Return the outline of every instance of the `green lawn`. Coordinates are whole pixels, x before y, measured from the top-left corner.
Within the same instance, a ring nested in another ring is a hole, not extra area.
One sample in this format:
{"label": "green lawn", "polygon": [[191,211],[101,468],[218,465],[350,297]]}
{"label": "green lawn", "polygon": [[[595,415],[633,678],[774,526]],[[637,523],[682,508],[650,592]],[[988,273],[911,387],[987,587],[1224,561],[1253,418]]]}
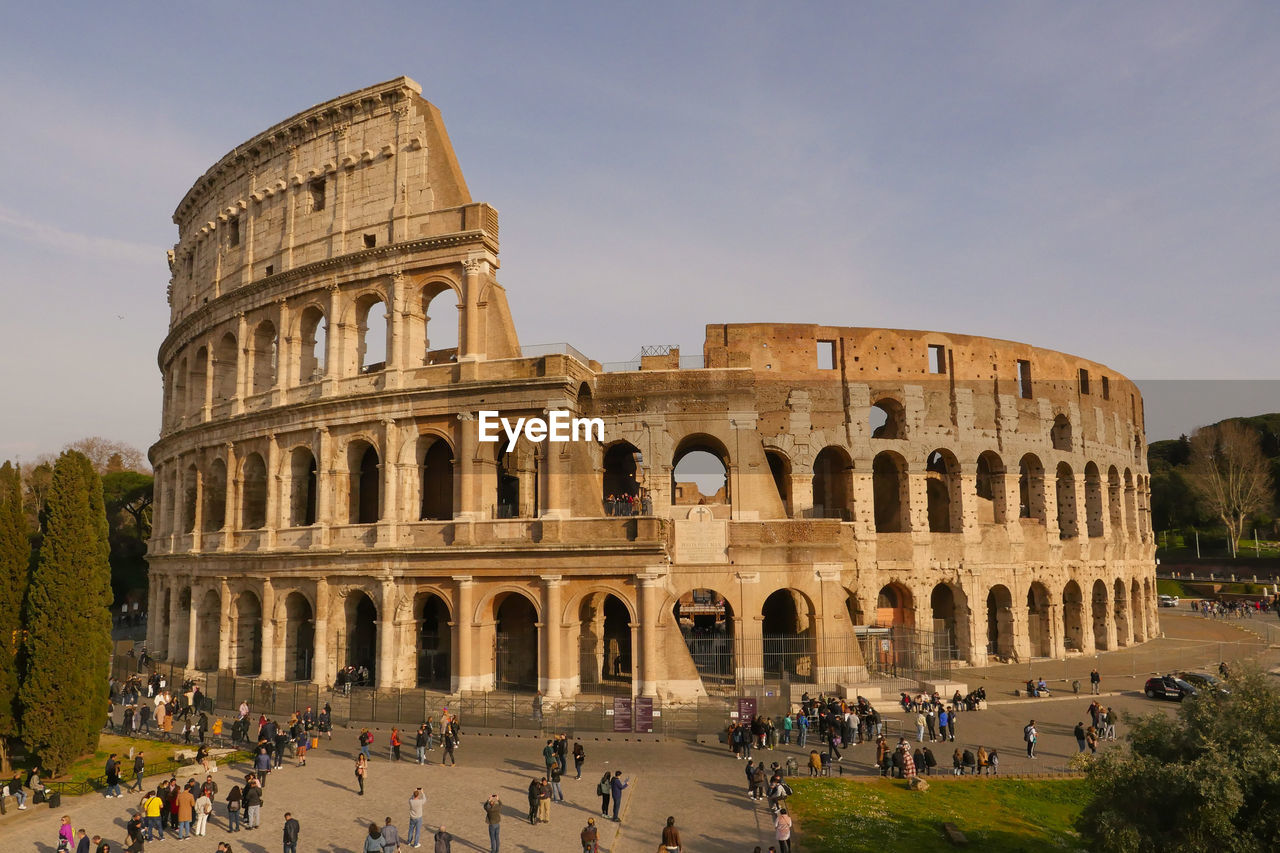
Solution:
{"label": "green lawn", "polygon": [[928,792],[909,792],[904,781],[880,779],[867,782],[836,779],[795,779],[794,794],[787,803],[797,827],[797,837],[805,853],[855,853],[863,851],[909,850],[914,853],[955,849],[942,833],[942,823],[952,822],[967,836],[971,848],[986,851],[1023,851],[1032,849],[1083,850],[1082,844],[1072,825],[1088,798],[1085,781],[1077,778],[1040,780],[932,778]]}

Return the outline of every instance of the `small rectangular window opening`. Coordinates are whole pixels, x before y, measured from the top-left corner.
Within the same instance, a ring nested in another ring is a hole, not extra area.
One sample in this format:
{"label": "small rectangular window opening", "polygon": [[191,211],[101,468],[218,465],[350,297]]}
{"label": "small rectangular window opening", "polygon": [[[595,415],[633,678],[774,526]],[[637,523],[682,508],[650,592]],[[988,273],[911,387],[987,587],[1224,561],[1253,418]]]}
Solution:
{"label": "small rectangular window opening", "polygon": [[1101,379],[1102,396],[1104,400],[1110,400],[1110,388],[1109,377],[1103,376]]}
{"label": "small rectangular window opening", "polygon": [[1079,383],[1080,393],[1087,396],[1090,392],[1089,379],[1090,379],[1088,370],[1083,368],[1079,368]]}
{"label": "small rectangular window opening", "polygon": [[364,234],[363,237],[364,248],[372,248],[376,247],[376,235],[372,234]]}
{"label": "small rectangular window opening", "polygon": [[1019,396],[1024,399],[1033,399],[1032,385],[1031,366],[1029,360],[1018,360],[1017,365]]}
{"label": "small rectangular window opening", "polygon": [[934,374],[946,374],[946,350],[944,345],[928,345],[929,365],[929,373]]}
{"label": "small rectangular window opening", "polygon": [[325,206],[325,197],[326,181],[322,177],[308,182],[308,190],[310,195],[311,207],[311,212],[316,212],[324,210]]}
{"label": "small rectangular window opening", "polygon": [[240,243],[240,220],[239,216],[234,216],[229,218],[227,222],[228,234],[228,247],[237,247]]}
{"label": "small rectangular window opening", "polygon": [[817,357],[818,369],[823,370],[835,370],[835,341],[817,341]]}
{"label": "small rectangular window opening", "polygon": [[265,276],[269,277],[269,276],[273,275],[274,271],[274,265],[268,264],[265,268]]}
{"label": "small rectangular window opening", "polygon": [[188,277],[192,277],[194,274],[194,266],[195,262],[194,251],[186,256],[186,273]]}

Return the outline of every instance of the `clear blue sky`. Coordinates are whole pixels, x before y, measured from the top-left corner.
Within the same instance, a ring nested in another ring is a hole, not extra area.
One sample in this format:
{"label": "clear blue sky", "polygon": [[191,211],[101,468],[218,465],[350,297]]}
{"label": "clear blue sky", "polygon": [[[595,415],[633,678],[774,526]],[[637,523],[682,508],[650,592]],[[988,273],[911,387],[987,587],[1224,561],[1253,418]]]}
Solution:
{"label": "clear blue sky", "polygon": [[[161,391],[154,355],[167,325],[165,250],[177,239],[171,212],[197,176],[234,145],[311,104],[404,73],[442,110],[473,195],[502,212],[504,282],[523,343],[567,341],[601,361],[630,359],[642,344],[675,343],[697,353],[706,323],[768,320],[935,329],[1012,338],[1097,359],[1136,379],[1276,379],[1280,200],[1280,3],[687,3],[245,4],[229,1],[203,4],[7,4],[0,36],[0,104],[5,140],[0,199],[0,457],[32,457],[90,433],[148,446],[156,436]],[[1253,384],[1233,412],[1148,408],[1153,439],[1219,415],[1280,409],[1280,383]]]}

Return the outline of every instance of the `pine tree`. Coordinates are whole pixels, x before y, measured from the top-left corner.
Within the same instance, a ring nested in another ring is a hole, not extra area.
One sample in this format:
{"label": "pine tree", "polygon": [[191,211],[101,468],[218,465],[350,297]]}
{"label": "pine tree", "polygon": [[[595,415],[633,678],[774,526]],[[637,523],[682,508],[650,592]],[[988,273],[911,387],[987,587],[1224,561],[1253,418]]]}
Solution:
{"label": "pine tree", "polygon": [[24,613],[27,630],[25,663],[19,695],[23,724],[22,737],[49,773],[57,775],[79,756],[96,748],[99,732],[107,714],[111,641],[109,544],[101,483],[88,458],[76,451],[63,452],[55,464],[48,497],[46,531],[27,592]]}
{"label": "pine tree", "polygon": [[21,476],[18,469],[6,461],[0,468],[0,771],[9,772],[8,741],[20,733],[17,697],[19,685],[17,652],[22,633],[21,614],[23,600],[29,579],[30,543],[28,526],[23,508]]}

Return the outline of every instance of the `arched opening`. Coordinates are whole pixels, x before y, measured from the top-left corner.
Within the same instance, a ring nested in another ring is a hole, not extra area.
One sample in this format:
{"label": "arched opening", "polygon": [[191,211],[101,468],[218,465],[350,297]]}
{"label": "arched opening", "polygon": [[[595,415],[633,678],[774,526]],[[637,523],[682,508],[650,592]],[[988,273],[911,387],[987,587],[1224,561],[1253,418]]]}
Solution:
{"label": "arched opening", "polygon": [[1126,468],[1123,475],[1124,481],[1125,532],[1130,539],[1137,539],[1137,502],[1133,476],[1131,470]]}
{"label": "arched opening", "polygon": [[1047,588],[1039,582],[1033,582],[1028,589],[1027,605],[1028,632],[1031,657],[1050,657],[1052,653],[1052,626],[1050,616],[1050,596]]}
{"label": "arched opening", "polygon": [[453,452],[447,441],[437,438],[429,446],[421,459],[421,489],[420,520],[451,520],[453,516],[453,500],[454,484],[453,479],[454,459]]}
{"label": "arched opening", "polygon": [[268,320],[259,324],[254,331],[250,353],[250,368],[252,380],[252,394],[260,394],[269,391],[275,383],[278,366],[278,339],[274,324]]}
{"label": "arched opening", "polygon": [[1108,488],[1107,501],[1111,536],[1117,538],[1122,534],[1124,527],[1122,506],[1123,492],[1119,472],[1115,466],[1110,466],[1108,473]]}
{"label": "arched opening", "polygon": [[536,609],[529,599],[518,593],[504,593],[495,602],[496,635],[495,640],[495,675],[498,687],[502,689],[524,691],[536,690],[538,686],[539,656],[539,633]]}
{"label": "arched opening", "polygon": [[1069,650],[1083,651],[1083,624],[1084,612],[1082,591],[1076,581],[1071,580],[1064,586],[1062,610],[1064,647]]}
{"label": "arched opening", "polygon": [[926,492],[930,532],[939,533],[961,532],[962,524],[959,483],[960,479],[959,463],[952,453],[946,450],[934,450],[927,459],[926,470]]}
{"label": "arched opening", "polygon": [[456,362],[459,344],[460,313],[457,294],[451,287],[437,283],[424,288],[422,298],[424,318],[424,333],[422,354],[423,364],[428,365]]}
{"label": "arched opening", "polygon": [[246,458],[242,467],[242,502],[241,527],[246,530],[261,529],[266,525],[267,483],[266,466],[260,454],[251,452]]}
{"label": "arched opening", "polygon": [[673,614],[705,688],[731,688],[736,682],[734,619],[731,606],[725,596],[712,589],[696,588],[682,595],[673,607]]}
{"label": "arched opening", "polygon": [[1134,643],[1144,642],[1146,638],[1146,625],[1141,586],[1138,580],[1134,579],[1131,584],[1130,609]]}
{"label": "arched opening", "polygon": [[1046,519],[1044,484],[1044,469],[1039,459],[1033,454],[1025,454],[1019,462],[1019,518],[1045,523]]}
{"label": "arched opening", "polygon": [[976,469],[976,515],[979,524],[1004,524],[1007,520],[1007,512],[1005,486],[1005,469],[1000,456],[991,451],[986,451],[978,457]]}
{"label": "arched opening", "polygon": [[380,518],[380,460],[377,450],[368,442],[356,440],[350,444],[347,451],[349,476],[348,499],[349,524],[367,524],[377,522]]}
{"label": "arched opening", "polygon": [[785,517],[789,518],[793,516],[791,489],[791,465],[789,459],[779,451],[770,449],[765,452],[766,459],[768,463],[771,477],[780,500],[783,506]]}
{"label": "arched opening", "polygon": [[896,453],[882,452],[873,459],[873,492],[875,528],[878,533],[908,532],[908,511],[909,503],[905,460]]}
{"label": "arched opening", "polygon": [[1130,625],[1127,589],[1122,579],[1116,579],[1113,585],[1113,605],[1116,624],[1117,645],[1123,647],[1129,645],[1132,640]]}
{"label": "arched opening", "polygon": [[235,599],[232,658],[234,674],[242,676],[258,676],[261,672],[262,650],[262,632],[263,614],[260,601],[257,595],[251,591],[245,590]]}
{"label": "arched opening", "polygon": [[813,472],[814,517],[838,519],[848,522],[853,520],[853,487],[852,483],[853,463],[847,452],[840,447],[830,446],[823,449],[815,458]]}
{"label": "arched opening", "polygon": [[1005,585],[995,585],[990,588],[987,600],[987,654],[1007,661],[1014,657],[1014,619],[1012,609],[1012,594]]}
{"label": "arched opening", "polygon": [[902,439],[906,438],[905,429],[905,410],[900,402],[892,398],[882,398],[874,403],[871,408],[869,422],[872,439]]}
{"label": "arched opening", "polygon": [[1092,631],[1095,648],[1100,651],[1110,650],[1110,643],[1108,627],[1108,619],[1110,612],[1110,597],[1106,583],[1100,579],[1093,584],[1091,599]]}
{"label": "arched opening", "polygon": [[340,650],[339,661],[347,666],[355,667],[366,685],[371,685],[376,674],[377,656],[377,608],[368,594],[362,591],[354,591],[346,597],[344,609],[345,623],[345,644]]}
{"label": "arched opening", "polygon": [[583,690],[609,687],[622,688],[629,693],[632,677],[631,615],[624,602],[613,594],[596,593],[585,596],[579,609],[581,630],[580,649],[580,685]]}
{"label": "arched opening", "polygon": [[508,451],[506,441],[496,444],[497,488],[495,512],[497,518],[528,518],[537,517],[539,508],[538,499],[540,492],[540,458],[535,445],[521,437],[513,450]]}
{"label": "arched opening", "polygon": [[672,486],[673,504],[679,506],[728,504],[731,500],[728,481],[729,457],[727,451],[716,439],[703,435],[685,437],[678,447],[673,459]]}
{"label": "arched opening", "polygon": [[895,581],[882,587],[877,596],[877,608],[876,623],[881,626],[915,628],[913,597],[909,589]]}
{"label": "arched opening", "polygon": [[292,681],[310,681],[313,675],[315,630],[312,607],[307,599],[301,592],[293,591],[288,594],[284,602],[284,649],[285,679]]}
{"label": "arched opening", "polygon": [[209,464],[203,490],[204,503],[202,515],[202,527],[204,532],[214,532],[222,529],[226,522],[226,506],[227,476],[226,463],[222,458],[216,458]]}
{"label": "arched opening", "polygon": [[814,639],[814,622],[812,609],[803,594],[791,589],[782,589],[774,592],[766,599],[762,607],[763,665],[765,678],[810,682],[816,679],[816,649]]}
{"label": "arched opening", "polygon": [[961,650],[967,645],[966,638],[967,615],[963,592],[945,583],[939,583],[933,588],[930,598],[933,638],[932,646],[934,661],[958,660],[962,658]]}
{"label": "arched opening", "polygon": [[1060,414],[1055,417],[1051,430],[1051,443],[1054,450],[1068,452],[1072,451],[1072,430],[1071,423],[1065,415]]}
{"label": "arched opening", "polygon": [[[196,520],[196,504],[200,492],[198,487],[199,477],[198,471],[195,465],[191,464],[186,468],[183,480],[183,520],[182,533],[190,533],[194,531]],[[208,494],[206,484],[206,495]]]}
{"label": "arched opening", "polygon": [[310,449],[306,447],[297,447],[292,452],[290,458],[290,526],[295,527],[311,526],[317,522],[317,466],[315,458]]}
{"label": "arched opening", "polygon": [[[160,610],[158,616],[160,622],[159,643],[156,653],[161,659],[168,659],[170,654],[168,643],[171,620],[170,612],[172,595],[172,590],[167,588],[161,592],[159,602]],[[158,614],[149,614],[149,618],[155,618]]]}
{"label": "arched opening", "polygon": [[386,365],[389,316],[386,306],[380,296],[367,295],[356,302],[358,367],[361,374],[376,372],[384,369]]}
{"label": "arched opening", "polygon": [[327,366],[327,321],[324,314],[318,307],[310,306],[302,312],[300,324],[299,365],[298,381],[303,384],[318,380],[325,374]]}
{"label": "arched opening", "polygon": [[214,590],[208,589],[199,598],[199,606],[197,612],[195,659],[191,664],[194,669],[205,671],[217,670],[218,661],[221,613],[220,595]]}
{"label": "arched opening", "polygon": [[182,588],[178,594],[177,623],[175,632],[168,650],[170,660],[176,663],[189,664],[187,656],[190,626],[188,614],[193,604],[192,588],[187,586]]}
{"label": "arched opening", "polygon": [[186,407],[187,412],[193,414],[201,412],[205,402],[207,386],[208,350],[206,346],[200,346],[197,350],[191,364],[189,385],[188,390],[189,395]]}
{"label": "arched opening", "polygon": [[1066,462],[1062,462],[1057,465],[1055,481],[1057,504],[1057,520],[1060,538],[1065,539],[1075,538],[1079,534],[1077,513],[1075,479],[1071,468]]}
{"label": "arched opening", "polygon": [[1086,530],[1089,538],[1095,538],[1102,537],[1104,532],[1104,520],[1102,484],[1099,469],[1095,463],[1091,462],[1086,464],[1085,473],[1086,501]]}
{"label": "arched opening", "polygon": [[603,467],[602,499],[605,514],[612,516],[625,516],[639,513],[640,484],[639,477],[641,454],[638,448],[628,442],[622,441],[610,445],[604,454]]}
{"label": "arched opening", "polygon": [[430,593],[419,597],[416,606],[418,620],[417,655],[417,686],[437,690],[448,691],[451,687],[451,655],[452,649],[449,610],[443,599],[438,594]]}
{"label": "arched opening", "polygon": [[213,403],[216,404],[229,401],[236,396],[237,368],[237,342],[234,335],[229,332],[222,336],[214,350],[213,383]]}

